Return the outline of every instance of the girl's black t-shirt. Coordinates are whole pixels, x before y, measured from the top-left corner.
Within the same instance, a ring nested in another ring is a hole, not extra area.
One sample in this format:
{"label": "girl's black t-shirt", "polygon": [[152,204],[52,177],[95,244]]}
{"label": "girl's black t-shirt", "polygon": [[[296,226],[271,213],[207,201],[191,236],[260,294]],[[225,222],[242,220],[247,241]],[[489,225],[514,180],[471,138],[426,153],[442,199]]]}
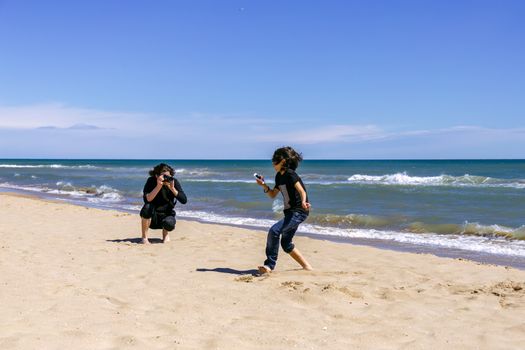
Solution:
{"label": "girl's black t-shirt", "polygon": [[[294,170],[288,169],[282,174],[278,171],[275,177],[275,188],[279,189],[283,196],[284,208],[284,212],[293,211],[300,211],[308,214],[308,211],[302,208],[302,202],[300,194],[295,187],[295,185],[298,181],[306,192],[306,188],[303,183],[301,179]],[[308,203],[308,194],[306,199]]]}
{"label": "girl's black t-shirt", "polygon": [[[178,180],[174,178],[174,186],[178,193],[177,197],[173,194],[174,193],[165,186],[164,186],[150,203],[155,207],[157,211],[166,212],[172,211],[178,199],[183,205],[187,202],[187,198]],[[149,203],[147,202],[146,195],[152,192],[157,185],[157,180],[155,176],[150,176],[147,180],[143,190],[143,198],[145,203]]]}

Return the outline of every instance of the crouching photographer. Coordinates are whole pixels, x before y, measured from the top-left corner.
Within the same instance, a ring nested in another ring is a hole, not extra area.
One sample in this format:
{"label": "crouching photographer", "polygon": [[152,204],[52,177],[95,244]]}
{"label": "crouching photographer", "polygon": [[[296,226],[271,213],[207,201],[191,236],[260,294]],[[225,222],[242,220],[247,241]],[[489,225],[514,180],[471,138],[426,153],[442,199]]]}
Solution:
{"label": "crouching photographer", "polygon": [[148,229],[162,229],[163,238],[162,240],[164,244],[169,241],[169,232],[174,230],[176,222],[175,216],[176,214],[174,208],[178,200],[183,204],[187,204],[187,198],[178,180],[174,176],[174,169],[165,163],[161,163],[154,167],[149,173],[150,176],[147,180],[143,190],[143,198],[145,203],[140,212],[142,228],[142,244],[149,244],[148,235]]}

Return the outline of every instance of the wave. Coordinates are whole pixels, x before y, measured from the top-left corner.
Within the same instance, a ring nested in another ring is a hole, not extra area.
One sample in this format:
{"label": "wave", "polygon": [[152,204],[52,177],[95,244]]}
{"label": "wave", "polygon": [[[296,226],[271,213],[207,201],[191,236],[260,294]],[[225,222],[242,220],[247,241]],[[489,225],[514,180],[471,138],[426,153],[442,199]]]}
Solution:
{"label": "wave", "polygon": [[[303,176],[303,180],[306,185],[318,185],[322,186],[341,185],[371,185],[394,186],[416,186],[466,187],[497,188],[508,188],[525,189],[525,179],[501,179],[482,176],[478,176],[466,174],[462,176],[438,175],[440,176],[411,176],[405,172],[385,175],[372,175],[354,174],[349,177],[335,176],[322,176],[316,177],[311,174],[307,176]],[[186,177],[182,177],[181,181],[188,182],[213,183],[242,184],[255,184],[255,180],[251,178],[233,178],[229,179],[219,178],[206,178],[211,174],[196,173],[191,176],[203,176],[204,178]],[[267,184],[273,184],[273,180],[266,179]]]}
{"label": "wave", "polygon": [[445,235],[453,235],[491,237],[499,237],[514,240],[525,240],[525,225],[518,228],[507,227],[495,224],[493,225],[482,225],[484,224],[466,222],[462,225],[452,224],[427,224],[419,222],[416,222],[409,225],[408,231],[414,233],[426,233],[428,232]]}
{"label": "wave", "polygon": [[47,186],[23,186],[6,183],[0,183],[0,188],[4,188],[39,193],[49,195],[56,195],[68,197],[76,199],[83,199],[93,203],[115,203],[123,201],[124,198],[119,191],[109,186],[101,185],[103,186],[77,187],[68,182],[56,182],[56,188],[51,188]]}
{"label": "wave", "polygon": [[[356,214],[341,215],[329,214],[318,214],[312,213],[309,217],[308,221],[313,224],[322,226],[346,229],[359,228],[382,229],[394,229],[414,233],[429,233],[443,235],[453,235],[491,237],[499,237],[511,240],[525,240],[525,225],[518,228],[513,228],[495,224],[493,225],[484,225],[476,222],[472,223],[467,221],[462,224],[447,223],[437,224],[432,224],[421,222],[415,222],[407,223],[407,219],[402,217],[385,217],[372,215]],[[281,208],[275,207],[274,212]]]}
{"label": "wave", "polygon": [[401,218],[391,217],[383,217],[371,215],[357,214],[338,215],[334,214],[316,214],[314,213],[309,215],[309,222],[324,226],[343,227],[365,227],[376,228],[391,227],[399,224],[403,221]]}
{"label": "wave", "polygon": [[209,169],[205,168],[188,169],[184,168],[179,168],[181,169],[175,169],[175,174],[177,175],[181,175],[202,176],[207,176],[220,175],[220,173],[210,171]]}
{"label": "wave", "polygon": [[525,179],[501,179],[482,176],[478,176],[466,174],[462,176],[438,175],[440,176],[411,176],[405,172],[385,175],[370,175],[354,174],[347,179],[347,183],[362,184],[388,185],[423,186],[444,186],[467,187],[505,187],[510,188],[525,189]]}
{"label": "wave", "polygon": [[[329,236],[347,238],[370,239],[386,241],[392,241],[400,243],[455,249],[484,253],[521,257],[525,257],[525,241],[509,241],[503,237],[491,238],[483,236],[455,235],[443,235],[432,233],[426,233],[416,234],[408,232],[389,230],[341,228],[335,227],[328,227],[308,222],[301,225],[299,231],[303,233],[311,234],[319,236]],[[276,220],[262,219],[258,219],[247,217],[234,217],[201,211],[179,210],[178,215],[183,218],[190,218],[205,222],[217,223],[260,228],[266,230],[274,224]],[[519,229],[525,233],[525,226]]]}

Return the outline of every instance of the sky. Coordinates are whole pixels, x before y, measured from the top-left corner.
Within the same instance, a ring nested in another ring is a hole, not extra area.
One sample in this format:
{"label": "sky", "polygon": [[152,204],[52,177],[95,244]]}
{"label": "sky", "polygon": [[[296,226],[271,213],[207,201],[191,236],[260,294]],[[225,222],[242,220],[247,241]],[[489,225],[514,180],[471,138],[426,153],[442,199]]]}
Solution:
{"label": "sky", "polygon": [[287,144],[302,152],[305,159],[394,159],[525,158],[525,1],[499,0],[358,0],[158,0],[154,1],[112,0],[64,1],[0,0],[0,158],[240,159],[270,159],[274,149]]}

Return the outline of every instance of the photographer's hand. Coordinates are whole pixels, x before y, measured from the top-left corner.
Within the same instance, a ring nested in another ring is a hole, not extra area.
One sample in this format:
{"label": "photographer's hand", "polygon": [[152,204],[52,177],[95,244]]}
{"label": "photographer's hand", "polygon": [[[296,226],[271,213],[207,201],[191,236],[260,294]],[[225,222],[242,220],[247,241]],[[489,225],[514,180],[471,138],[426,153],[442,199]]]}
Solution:
{"label": "photographer's hand", "polygon": [[174,180],[171,181],[167,184],[169,189],[170,189],[175,196],[179,195],[178,194],[178,191],[176,189],[174,185]]}
{"label": "photographer's hand", "polygon": [[157,175],[156,177],[157,183],[157,187],[161,188],[163,186],[164,182],[163,183],[164,177],[164,175]]}
{"label": "photographer's hand", "polygon": [[153,201],[153,200],[157,195],[159,193],[163,186],[163,175],[156,175],[156,181],[157,183],[155,188],[153,188],[151,192],[146,194],[145,199],[149,202]]}

